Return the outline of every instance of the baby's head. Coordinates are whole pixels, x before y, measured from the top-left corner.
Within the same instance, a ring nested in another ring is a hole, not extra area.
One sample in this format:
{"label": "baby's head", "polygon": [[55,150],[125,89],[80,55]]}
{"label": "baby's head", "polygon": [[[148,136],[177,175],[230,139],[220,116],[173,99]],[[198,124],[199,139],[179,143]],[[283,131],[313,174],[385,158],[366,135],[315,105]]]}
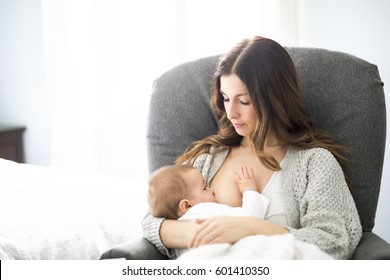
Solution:
{"label": "baby's head", "polygon": [[163,217],[171,219],[177,219],[182,215],[192,206],[200,202],[216,202],[215,197],[213,192],[207,186],[201,173],[196,169],[188,165],[173,165],[160,168],[152,174],[149,180],[149,187],[148,198],[151,214],[156,217]]}

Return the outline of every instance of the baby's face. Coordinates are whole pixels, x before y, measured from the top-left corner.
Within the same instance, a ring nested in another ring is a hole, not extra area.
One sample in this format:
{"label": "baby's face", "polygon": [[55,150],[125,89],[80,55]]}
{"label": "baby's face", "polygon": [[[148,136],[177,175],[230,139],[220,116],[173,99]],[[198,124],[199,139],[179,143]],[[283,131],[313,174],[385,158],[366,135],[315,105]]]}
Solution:
{"label": "baby's face", "polygon": [[202,175],[198,170],[194,169],[187,172],[184,176],[184,177],[188,185],[191,190],[191,196],[192,197],[188,198],[191,202],[192,205],[194,205],[201,202],[216,202],[215,196],[213,191],[207,186],[204,179]]}

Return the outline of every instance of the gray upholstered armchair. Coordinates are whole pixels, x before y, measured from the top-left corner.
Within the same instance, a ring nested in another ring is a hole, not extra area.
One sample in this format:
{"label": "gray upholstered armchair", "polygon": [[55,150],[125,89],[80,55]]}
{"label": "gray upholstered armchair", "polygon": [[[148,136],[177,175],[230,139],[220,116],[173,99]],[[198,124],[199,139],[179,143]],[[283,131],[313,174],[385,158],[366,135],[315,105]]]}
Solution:
{"label": "gray upholstered armchair", "polygon": [[[386,128],[386,112],[383,85],[376,66],[349,54],[321,49],[305,48],[287,48],[298,69],[301,82],[303,97],[315,121],[317,127],[327,131],[340,143],[350,147],[354,150],[346,166],[348,175],[356,189],[353,194],[359,213],[364,232],[360,243],[354,255],[353,259],[390,259],[390,245],[372,232],[381,182],[385,146]],[[193,141],[216,132],[217,128],[217,120],[209,106],[209,99],[212,76],[217,57],[209,57],[178,66],[163,74],[155,83],[150,107],[147,139],[149,168],[150,173],[163,165],[172,164],[177,156]],[[101,258],[154,259],[165,259],[146,239],[141,238],[127,244],[123,244],[111,249],[103,254]]]}

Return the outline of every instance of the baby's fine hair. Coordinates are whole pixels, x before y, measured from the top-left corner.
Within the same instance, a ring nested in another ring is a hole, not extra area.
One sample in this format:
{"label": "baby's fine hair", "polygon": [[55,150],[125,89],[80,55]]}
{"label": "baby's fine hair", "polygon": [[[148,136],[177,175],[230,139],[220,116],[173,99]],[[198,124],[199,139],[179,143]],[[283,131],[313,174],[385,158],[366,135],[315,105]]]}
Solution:
{"label": "baby's fine hair", "polygon": [[188,197],[189,187],[182,175],[187,172],[193,169],[192,165],[183,165],[171,165],[162,167],[154,172],[152,174],[149,179],[149,187],[148,196],[149,208],[152,215],[156,217],[163,217],[169,219],[179,219],[179,202],[183,199]]}

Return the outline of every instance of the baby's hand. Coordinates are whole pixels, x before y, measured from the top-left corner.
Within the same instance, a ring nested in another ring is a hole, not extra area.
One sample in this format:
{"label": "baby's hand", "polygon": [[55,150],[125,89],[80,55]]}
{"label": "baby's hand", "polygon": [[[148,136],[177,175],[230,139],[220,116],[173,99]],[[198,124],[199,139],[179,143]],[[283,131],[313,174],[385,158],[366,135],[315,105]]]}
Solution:
{"label": "baby's hand", "polygon": [[253,169],[244,165],[243,167],[242,165],[240,172],[235,171],[235,179],[241,193],[245,191],[250,190],[257,191],[257,187],[255,182],[253,173]]}

